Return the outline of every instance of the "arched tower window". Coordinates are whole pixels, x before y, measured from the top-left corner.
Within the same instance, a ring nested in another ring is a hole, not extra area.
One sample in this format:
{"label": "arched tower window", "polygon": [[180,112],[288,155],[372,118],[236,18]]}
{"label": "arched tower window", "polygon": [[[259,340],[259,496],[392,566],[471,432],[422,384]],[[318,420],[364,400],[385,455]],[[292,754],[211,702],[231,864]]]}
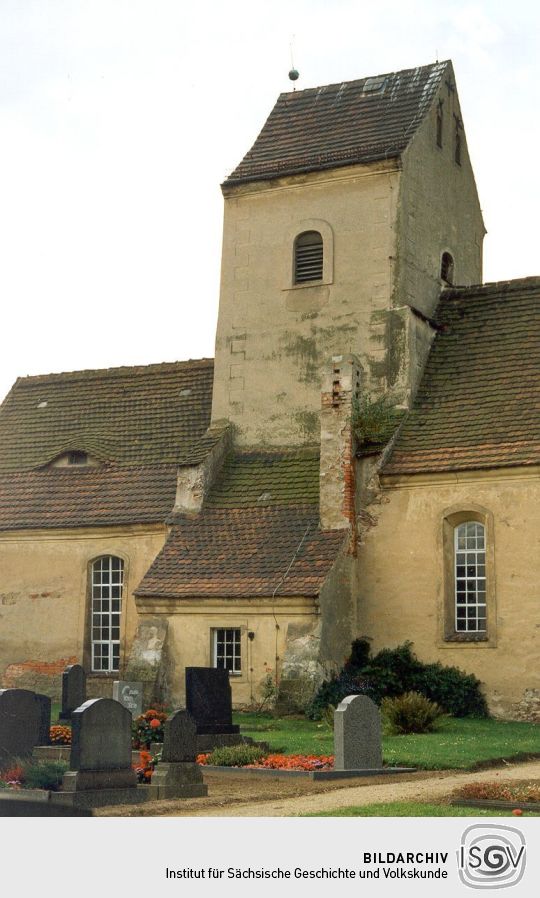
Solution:
{"label": "arched tower window", "polygon": [[455,633],[485,633],[487,628],[486,576],[486,542],[484,525],[477,521],[465,521],[454,528],[454,572],[455,594]]}
{"label": "arched tower window", "polygon": [[454,260],[452,256],[449,252],[443,252],[441,259],[440,277],[447,285],[452,285],[454,281]]}
{"label": "arched tower window", "polygon": [[323,240],[321,235],[318,231],[310,230],[299,234],[296,238],[294,248],[294,283],[299,284],[312,281],[322,280],[323,276]]}
{"label": "arched tower window", "polygon": [[120,624],[124,576],[124,563],[121,558],[108,555],[96,559],[91,566],[91,667],[93,672],[114,672],[119,670],[120,658]]}

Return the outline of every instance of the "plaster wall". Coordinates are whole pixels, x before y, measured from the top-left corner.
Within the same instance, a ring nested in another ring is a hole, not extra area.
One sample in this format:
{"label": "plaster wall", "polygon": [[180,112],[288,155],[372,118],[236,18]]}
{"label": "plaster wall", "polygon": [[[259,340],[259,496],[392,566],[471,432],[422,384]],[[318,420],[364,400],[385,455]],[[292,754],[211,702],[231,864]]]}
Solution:
{"label": "plaster wall", "polygon": [[[526,702],[536,695],[537,711],[540,715],[540,545],[540,474],[538,470],[516,468],[503,471],[408,477],[386,484],[362,514],[363,530],[358,550],[355,593],[357,597],[357,634],[372,638],[374,651],[411,640],[420,659],[426,662],[437,661],[473,673],[483,682],[491,710],[495,715],[519,717]],[[443,536],[443,519],[449,514],[483,508],[489,519],[488,553],[492,553],[491,587],[492,601],[488,616],[488,641],[468,643],[445,641],[445,552]]]}
{"label": "plaster wall", "polygon": [[[91,669],[88,648],[88,572],[90,562],[103,555],[117,555],[124,559],[124,597],[121,624],[121,665],[125,662],[137,625],[137,614],[133,598],[133,591],[164,544],[167,529],[160,524],[153,527],[133,527],[4,533],[0,535],[0,682],[3,687],[35,688],[56,698],[61,692],[61,672],[68,663],[83,663],[87,671]],[[118,679],[118,675],[99,675],[106,694],[109,680]]]}
{"label": "plaster wall", "polygon": [[241,674],[230,678],[234,706],[239,707],[251,704],[260,699],[262,682],[268,674],[275,680],[277,671],[279,677],[289,626],[306,626],[310,630],[317,624],[319,612],[314,600],[301,598],[279,599],[275,601],[252,598],[228,600],[203,599],[191,600],[138,599],[138,609],[143,623],[146,614],[153,617],[164,616],[167,620],[167,694],[163,699],[179,707],[185,702],[185,666],[212,666],[212,630],[219,628],[236,628],[241,630]]}
{"label": "plaster wall", "polygon": [[[411,305],[428,316],[434,313],[444,282],[440,280],[441,258],[444,251],[451,253],[455,263],[453,281],[457,285],[482,284],[482,248],[485,231],[475,180],[468,152],[464,128],[460,128],[461,142],[461,164],[457,164],[454,158],[456,121],[461,121],[461,112],[452,67],[448,67],[446,77],[434,102],[402,158],[403,172],[400,182],[397,228],[398,238],[394,305]],[[439,100],[443,108],[442,147],[436,144],[436,119]]]}
{"label": "plaster wall", "polygon": [[[374,387],[384,386],[386,349],[384,316],[392,294],[397,196],[400,174],[395,159],[385,163],[353,167],[231,188],[226,191],[220,305],[216,343],[213,420],[230,419],[237,427],[237,439],[240,445],[294,445],[318,442],[322,368],[333,355],[354,352],[369,372],[368,358],[380,363]],[[307,229],[319,229],[324,236],[325,250],[323,280],[318,285],[293,285],[293,248],[296,235]]]}

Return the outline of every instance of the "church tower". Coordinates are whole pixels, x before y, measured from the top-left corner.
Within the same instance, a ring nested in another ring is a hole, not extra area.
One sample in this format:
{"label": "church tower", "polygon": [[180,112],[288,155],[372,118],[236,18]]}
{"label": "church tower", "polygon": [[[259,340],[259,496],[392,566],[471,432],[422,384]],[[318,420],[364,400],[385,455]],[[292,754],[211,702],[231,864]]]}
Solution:
{"label": "church tower", "polygon": [[434,332],[430,322],[442,285],[481,283],[484,227],[467,147],[451,62],[444,62],[405,71],[281,95],[250,151],[222,186],[225,202],[220,304],[216,344],[212,421],[230,420],[235,426],[238,446],[288,446],[318,443],[320,436],[321,387],[332,357],[352,354],[359,362],[361,389],[373,395],[390,394],[399,405],[408,405],[418,383]]}

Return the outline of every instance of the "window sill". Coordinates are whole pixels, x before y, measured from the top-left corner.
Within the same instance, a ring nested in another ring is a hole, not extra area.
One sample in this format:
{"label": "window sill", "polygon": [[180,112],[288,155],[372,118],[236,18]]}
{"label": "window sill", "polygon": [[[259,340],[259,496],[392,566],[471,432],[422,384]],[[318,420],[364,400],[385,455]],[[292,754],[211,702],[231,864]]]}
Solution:
{"label": "window sill", "polygon": [[469,646],[481,648],[483,647],[492,648],[496,648],[496,641],[494,637],[488,635],[466,634],[456,633],[444,637],[443,641],[439,642],[439,647],[444,648],[453,648],[459,646]]}
{"label": "window sill", "polygon": [[294,284],[290,284],[283,288],[284,291],[302,290],[308,288],[315,288],[332,284],[332,280],[324,279],[308,281],[302,283]]}

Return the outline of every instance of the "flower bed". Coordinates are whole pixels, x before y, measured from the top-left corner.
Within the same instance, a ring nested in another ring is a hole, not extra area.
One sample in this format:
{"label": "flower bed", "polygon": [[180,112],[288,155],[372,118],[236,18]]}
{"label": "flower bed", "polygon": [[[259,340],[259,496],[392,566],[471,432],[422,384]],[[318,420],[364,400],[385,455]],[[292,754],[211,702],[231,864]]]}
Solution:
{"label": "flower bed", "polygon": [[132,769],[136,772],[139,783],[151,783],[151,778],[155,766],[155,762],[150,752],[145,750],[141,750],[139,756],[138,762],[132,764]]}
{"label": "flower bed", "polygon": [[72,740],[71,727],[66,725],[52,725],[49,730],[50,738],[50,745],[70,745]]}
{"label": "flower bed", "polygon": [[[333,769],[334,761],[334,756],[296,755],[270,754],[253,763],[238,765],[230,765],[245,769],[263,769],[286,770],[309,771],[329,770]],[[197,763],[203,765],[208,765],[212,753],[205,753],[197,756]]]}
{"label": "flower bed", "polygon": [[153,708],[148,710],[134,720],[132,730],[132,745],[134,749],[144,749],[149,747],[152,742],[157,743],[162,743],[164,736],[163,724],[167,719],[167,713]]}
{"label": "flower bed", "polygon": [[506,801],[522,803],[533,802],[540,803],[540,783],[536,782],[510,784],[502,782],[477,782],[466,784],[454,793],[455,797],[462,799]]}

